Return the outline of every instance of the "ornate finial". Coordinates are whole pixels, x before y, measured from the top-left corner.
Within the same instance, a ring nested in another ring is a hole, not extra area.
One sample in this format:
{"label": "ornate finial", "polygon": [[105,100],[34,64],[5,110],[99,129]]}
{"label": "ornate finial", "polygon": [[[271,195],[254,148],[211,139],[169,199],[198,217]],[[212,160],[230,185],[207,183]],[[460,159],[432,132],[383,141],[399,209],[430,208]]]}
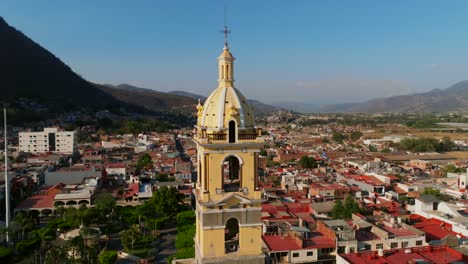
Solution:
{"label": "ornate finial", "polygon": [[237,108],[232,104],[230,104],[230,115],[233,116],[237,116],[239,113]]}
{"label": "ornate finial", "polygon": [[199,98],[198,100],[198,104],[196,108],[197,108],[197,115],[199,116],[201,115],[203,110],[203,105],[202,107],[201,102]]}

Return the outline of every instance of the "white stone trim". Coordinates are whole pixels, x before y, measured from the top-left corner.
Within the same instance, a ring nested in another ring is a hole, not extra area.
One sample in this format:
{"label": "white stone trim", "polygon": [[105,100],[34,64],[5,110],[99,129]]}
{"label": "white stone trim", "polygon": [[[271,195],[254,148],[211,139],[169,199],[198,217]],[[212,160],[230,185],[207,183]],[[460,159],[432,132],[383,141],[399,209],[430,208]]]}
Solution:
{"label": "white stone trim", "polygon": [[224,127],[223,120],[224,122],[224,112],[225,108],[226,94],[227,88],[225,87],[223,87],[219,98],[220,102],[219,101],[218,123],[218,127],[220,128]]}
{"label": "white stone trim", "polygon": [[239,227],[260,227],[264,224],[262,223],[257,223],[253,224],[239,224]]}
{"label": "white stone trim", "polygon": [[[251,153],[260,152],[260,149],[247,149],[247,152],[243,152],[242,150],[225,150],[228,151],[230,153]],[[215,153],[219,153],[219,151],[215,150],[217,151],[204,151],[204,153],[211,154]]]}
{"label": "white stone trim", "polygon": [[237,103],[239,106],[239,117],[241,128],[245,128],[245,121],[244,110],[242,105],[239,99],[239,95],[237,89],[233,87],[230,88],[233,89]]}

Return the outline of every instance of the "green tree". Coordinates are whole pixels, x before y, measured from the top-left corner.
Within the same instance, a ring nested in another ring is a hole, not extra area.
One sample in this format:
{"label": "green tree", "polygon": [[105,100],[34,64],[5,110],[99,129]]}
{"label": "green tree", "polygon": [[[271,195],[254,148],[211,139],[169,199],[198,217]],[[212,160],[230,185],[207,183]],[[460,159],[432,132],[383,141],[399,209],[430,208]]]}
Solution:
{"label": "green tree", "polygon": [[359,131],[353,131],[349,134],[349,138],[354,141],[356,141],[360,139],[363,135],[363,133]]}
{"label": "green tree", "polygon": [[178,213],[176,217],[177,225],[180,226],[191,225],[195,223],[195,212],[190,210],[191,211],[185,211]]}
{"label": "green tree", "polygon": [[88,208],[88,215],[91,216],[99,216],[100,220],[108,220],[115,208],[116,203],[115,198],[113,195],[108,192],[103,191],[98,194],[94,200],[95,207],[93,208]]}
{"label": "green tree", "polygon": [[306,155],[303,155],[299,161],[299,165],[303,168],[315,168],[317,166],[316,161],[313,157],[310,157]]}
{"label": "green tree", "polygon": [[68,252],[68,247],[59,245],[55,245],[48,250],[47,251],[45,255],[45,263],[50,264],[66,264],[71,263],[73,262],[69,259]]}
{"label": "green tree", "polygon": [[194,238],[196,230],[195,229],[195,215],[193,211],[185,211],[178,214],[176,218],[177,222],[177,229],[178,233],[176,237],[175,246],[176,244],[177,253],[169,258],[170,261],[175,258],[180,259],[189,258],[193,258],[195,253],[194,250]]}
{"label": "green tree", "polygon": [[421,194],[424,195],[432,195],[436,197],[436,198],[440,198],[441,197],[441,193],[440,190],[432,187],[428,187],[430,188],[425,188]]}
{"label": "green tree", "polygon": [[177,249],[183,249],[181,248],[191,247],[195,244],[193,240],[195,235],[195,225],[191,224],[193,225],[187,225],[180,227],[178,227],[178,233],[176,237],[175,245]]}
{"label": "green tree", "polygon": [[340,199],[336,201],[331,213],[330,214],[331,217],[335,219],[347,219],[351,218],[352,214],[355,213],[360,213],[361,211],[359,205],[356,201],[352,196],[347,196],[344,201],[344,205]]}
{"label": "green tree", "polygon": [[460,173],[465,172],[465,168],[459,168],[453,165],[453,164],[449,164],[445,166],[442,171],[443,171],[443,175],[446,177],[448,173]]}
{"label": "green tree", "polygon": [[144,168],[151,167],[153,163],[151,156],[147,153],[143,153],[139,158],[137,162],[137,167],[141,169],[142,168]]}
{"label": "green tree", "polygon": [[101,253],[99,256],[99,263],[102,264],[114,264],[117,260],[117,252],[115,251],[110,250],[106,250],[102,252]]}
{"label": "green tree", "polygon": [[157,181],[162,182],[167,182],[169,181],[169,177],[168,175],[163,173],[164,174],[158,174],[156,178]]}
{"label": "green tree", "polygon": [[438,144],[436,147],[436,150],[439,152],[445,152],[453,150],[455,148],[455,144],[453,142],[450,138],[451,137],[444,137]]}
{"label": "green tree", "polygon": [[345,208],[341,200],[336,200],[335,204],[330,214],[331,214],[331,217],[335,219],[342,218],[344,211]]}
{"label": "green tree", "polygon": [[24,240],[25,238],[25,232],[33,229],[35,225],[33,220],[31,217],[31,216],[24,212],[19,212],[15,217],[13,220],[13,221],[18,227],[21,231],[21,240]]}
{"label": "green tree", "polygon": [[162,186],[159,190],[155,192],[151,200],[152,204],[153,203],[157,213],[161,214],[160,215],[172,217],[176,215],[180,210],[182,205],[182,201],[185,196],[179,192],[176,188],[172,187]]}
{"label": "green tree", "polygon": [[336,133],[333,133],[332,137],[334,141],[338,143],[342,143],[345,139],[346,138],[345,135],[339,132],[334,132]]}
{"label": "green tree", "polygon": [[133,225],[128,228],[121,233],[121,238],[123,245],[127,248],[131,248],[131,252],[133,253],[134,246],[135,242],[139,241],[142,237],[142,234],[140,229],[138,225]]}
{"label": "green tree", "polygon": [[437,151],[440,147],[439,143],[436,139],[432,138],[406,138],[402,140],[397,145],[398,149],[411,151],[418,152]]}
{"label": "green tree", "polygon": [[71,250],[72,254],[71,253],[72,259],[74,259],[78,256],[80,256],[80,258],[84,258],[85,252],[85,247],[84,242],[85,244],[83,237],[80,235],[72,238],[67,241],[67,247]]}
{"label": "green tree", "polygon": [[34,241],[36,241],[39,246],[39,255],[40,263],[43,263],[44,255],[45,252],[49,245],[49,241],[51,241],[55,239],[55,232],[50,229],[46,227],[47,228],[43,228],[35,230],[34,231]]}
{"label": "green tree", "polygon": [[344,204],[345,208],[344,213],[345,211],[345,216],[346,218],[350,218],[351,217],[353,213],[359,213],[360,211],[359,205],[358,204],[354,198],[350,195],[349,195],[345,198],[345,202]]}

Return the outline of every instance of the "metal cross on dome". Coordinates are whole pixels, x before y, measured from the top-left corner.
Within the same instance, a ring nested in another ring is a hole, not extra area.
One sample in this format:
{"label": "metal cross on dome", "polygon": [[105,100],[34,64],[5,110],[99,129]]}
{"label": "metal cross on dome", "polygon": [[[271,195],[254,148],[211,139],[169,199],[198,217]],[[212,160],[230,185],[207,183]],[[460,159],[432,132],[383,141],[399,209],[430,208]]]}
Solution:
{"label": "metal cross on dome", "polygon": [[224,43],[225,47],[228,47],[228,34],[232,33],[231,32],[231,31],[225,24],[223,31],[222,29],[222,33],[224,34]]}
{"label": "metal cross on dome", "polygon": [[231,32],[231,31],[227,26],[227,8],[225,4],[224,9],[224,29],[221,31],[224,35],[224,45],[227,49],[228,45],[228,34],[232,33]]}

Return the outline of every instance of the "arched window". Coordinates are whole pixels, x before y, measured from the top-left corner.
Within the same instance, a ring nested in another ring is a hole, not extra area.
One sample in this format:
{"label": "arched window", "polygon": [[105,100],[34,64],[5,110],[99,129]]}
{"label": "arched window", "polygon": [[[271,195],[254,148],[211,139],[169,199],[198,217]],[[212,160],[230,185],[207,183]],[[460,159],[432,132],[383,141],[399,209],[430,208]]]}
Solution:
{"label": "arched window", "polygon": [[231,218],[226,222],[225,233],[225,253],[229,253],[238,251],[239,245],[239,223],[237,219],[235,218]]}
{"label": "arched window", "polygon": [[241,172],[240,167],[240,163],[238,158],[234,156],[228,156],[223,163],[223,188],[224,192],[238,192],[241,187],[240,184],[240,176]]}
{"label": "arched window", "polygon": [[229,65],[226,65],[226,79],[232,79],[230,78]]}
{"label": "arched window", "polygon": [[236,135],[236,125],[235,121],[231,120],[230,122],[229,120],[229,143],[235,143],[236,139],[235,141]]}

